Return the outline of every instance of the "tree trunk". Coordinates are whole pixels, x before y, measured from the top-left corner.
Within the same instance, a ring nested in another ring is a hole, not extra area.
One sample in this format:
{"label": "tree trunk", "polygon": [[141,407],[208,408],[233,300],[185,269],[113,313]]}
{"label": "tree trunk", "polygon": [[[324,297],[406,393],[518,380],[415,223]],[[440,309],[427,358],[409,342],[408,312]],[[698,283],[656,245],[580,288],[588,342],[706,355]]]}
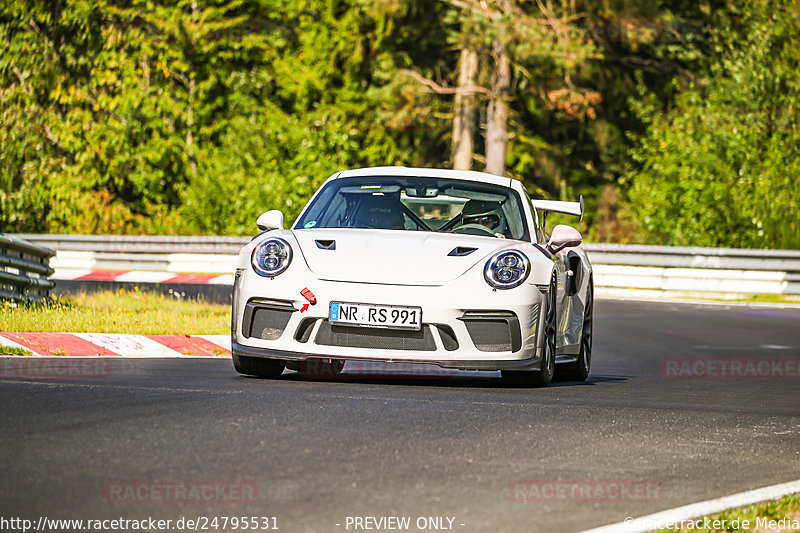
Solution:
{"label": "tree trunk", "polygon": [[[468,170],[472,168],[472,160],[474,149],[474,138],[476,127],[476,96],[472,94],[465,94],[457,93],[454,102],[454,114],[452,138],[452,157],[454,169]],[[472,87],[477,84],[478,62],[478,55],[475,50],[464,48],[461,52],[459,60],[459,75],[458,84],[459,88]]]}
{"label": "tree trunk", "polygon": [[[487,111],[487,121],[485,138],[486,150],[486,172],[498,175],[504,175],[507,144],[508,100],[510,92],[511,78],[511,64],[503,40],[499,36],[493,41],[492,54],[494,66],[490,79],[490,99]],[[510,8],[510,0],[500,0],[498,5],[503,11],[508,12]]]}
{"label": "tree trunk", "polygon": [[502,176],[505,172],[505,164],[507,144],[508,98],[510,90],[511,77],[510,60],[503,46],[498,40],[494,42],[494,67],[490,82],[490,99],[487,111],[487,122],[485,138],[486,150],[486,172]]}

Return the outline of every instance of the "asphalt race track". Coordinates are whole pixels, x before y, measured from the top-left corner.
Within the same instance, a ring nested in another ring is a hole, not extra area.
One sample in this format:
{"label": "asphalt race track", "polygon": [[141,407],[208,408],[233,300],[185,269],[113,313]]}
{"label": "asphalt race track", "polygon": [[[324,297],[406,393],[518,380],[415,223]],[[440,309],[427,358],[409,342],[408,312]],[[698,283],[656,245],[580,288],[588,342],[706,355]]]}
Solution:
{"label": "asphalt race track", "polygon": [[[228,360],[190,359],[105,359],[111,362],[95,375],[45,377],[23,373],[0,378],[0,516],[90,519],[275,516],[281,532],[347,531],[347,517],[409,516],[413,532],[418,517],[451,517],[454,531],[577,531],[702,500],[800,478],[800,380],[779,375],[800,359],[800,310],[599,300],[596,304],[594,367],[587,383],[561,382],[548,389],[505,388],[493,373],[452,376],[350,377],[334,381],[307,381],[292,371],[273,381],[237,376]],[[253,499],[166,500],[151,494],[122,501],[109,489],[161,483],[242,483],[256,490]],[[769,378],[740,374],[709,379],[669,373],[692,357],[744,364],[768,360]],[[608,490],[602,498],[548,492],[560,481]],[[646,485],[656,489],[643,497],[633,489]],[[620,495],[613,487],[629,487]]]}

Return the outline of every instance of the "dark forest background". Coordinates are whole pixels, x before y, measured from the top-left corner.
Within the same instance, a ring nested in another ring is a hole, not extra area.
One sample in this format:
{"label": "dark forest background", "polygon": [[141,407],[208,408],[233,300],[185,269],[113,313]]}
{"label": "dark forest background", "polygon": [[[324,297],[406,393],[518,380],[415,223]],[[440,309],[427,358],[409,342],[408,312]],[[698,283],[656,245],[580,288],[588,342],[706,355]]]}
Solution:
{"label": "dark forest background", "polygon": [[0,231],[121,234],[253,234],[258,214],[277,207],[292,220],[318,185],[333,172],[350,167],[388,165],[485,169],[521,179],[534,196],[557,199],[587,198],[587,215],[579,228],[595,241],[704,246],[800,248],[800,137],[797,126],[800,101],[800,3],[796,0],[648,0],[644,1],[518,0],[361,0],[152,1],[6,0],[0,7]]}

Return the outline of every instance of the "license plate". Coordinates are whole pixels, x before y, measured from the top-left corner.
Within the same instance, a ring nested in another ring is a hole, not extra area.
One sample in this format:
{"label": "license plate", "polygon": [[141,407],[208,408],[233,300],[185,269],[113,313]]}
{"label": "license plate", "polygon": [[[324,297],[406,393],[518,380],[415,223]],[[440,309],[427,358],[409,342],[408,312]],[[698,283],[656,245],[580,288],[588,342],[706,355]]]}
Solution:
{"label": "license plate", "polygon": [[332,302],[330,305],[329,320],[331,324],[388,328],[393,329],[420,330],[422,325],[420,307],[393,306],[385,305]]}

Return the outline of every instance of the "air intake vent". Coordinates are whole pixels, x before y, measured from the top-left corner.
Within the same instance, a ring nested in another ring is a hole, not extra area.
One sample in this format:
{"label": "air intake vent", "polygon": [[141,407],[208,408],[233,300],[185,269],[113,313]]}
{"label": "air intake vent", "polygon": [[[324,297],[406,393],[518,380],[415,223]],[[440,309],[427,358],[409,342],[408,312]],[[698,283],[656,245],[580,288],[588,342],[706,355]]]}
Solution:
{"label": "air intake vent", "polygon": [[280,337],[287,325],[293,311],[268,308],[255,308],[248,337],[266,340],[274,340]]}
{"label": "air intake vent", "polygon": [[453,330],[450,326],[444,325],[436,325],[437,328],[444,347],[447,351],[453,351],[458,349],[459,345],[455,334]]}
{"label": "air intake vent", "polygon": [[464,247],[458,246],[452,250],[447,256],[453,256],[457,257],[464,256],[468,255],[477,250],[477,248],[471,247]]}
{"label": "air intake vent", "polygon": [[292,313],[296,311],[291,302],[286,301],[259,299],[250,299],[245,307],[242,320],[242,333],[249,338],[259,338],[265,340],[275,340],[281,336],[288,323]]}
{"label": "air intake vent", "polygon": [[318,248],[326,250],[335,250],[336,248],[336,241],[334,240],[316,240],[315,242]]}
{"label": "air intake vent", "polygon": [[295,334],[295,338],[298,342],[303,343],[307,342],[309,339],[317,319],[313,318],[304,318],[300,323],[297,329]]}
{"label": "air intake vent", "polygon": [[349,327],[332,325],[325,319],[321,324],[315,339],[317,345],[390,350],[435,351],[436,347],[431,330],[424,324],[420,331],[395,330],[363,327]]}
{"label": "air intake vent", "polygon": [[481,351],[488,352],[497,352],[510,351],[515,352],[521,349],[521,332],[519,322],[515,314],[508,312],[479,312],[467,312],[460,320],[464,322],[468,332],[476,348]]}

